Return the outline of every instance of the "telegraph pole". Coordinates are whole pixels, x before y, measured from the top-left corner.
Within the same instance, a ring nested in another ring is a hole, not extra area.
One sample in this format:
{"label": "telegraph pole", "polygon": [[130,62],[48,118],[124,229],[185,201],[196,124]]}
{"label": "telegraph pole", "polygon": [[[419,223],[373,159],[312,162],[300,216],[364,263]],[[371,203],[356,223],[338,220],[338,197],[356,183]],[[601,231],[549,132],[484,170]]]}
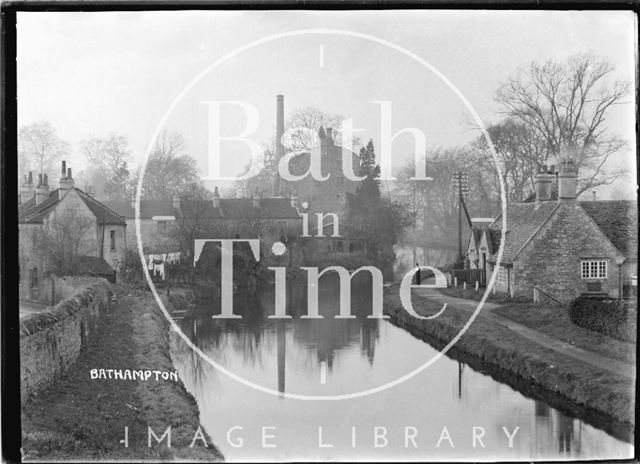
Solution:
{"label": "telegraph pole", "polygon": [[462,220],[463,196],[464,195],[468,194],[468,174],[464,171],[460,170],[452,173],[453,186],[457,188],[458,198],[458,263],[462,263],[464,258],[462,247]]}

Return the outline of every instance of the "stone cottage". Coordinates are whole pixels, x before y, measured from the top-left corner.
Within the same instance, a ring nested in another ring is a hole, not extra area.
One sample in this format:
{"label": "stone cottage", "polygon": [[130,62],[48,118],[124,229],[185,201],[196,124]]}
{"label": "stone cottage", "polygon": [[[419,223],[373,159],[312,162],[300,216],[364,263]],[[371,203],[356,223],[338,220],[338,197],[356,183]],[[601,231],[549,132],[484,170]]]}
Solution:
{"label": "stone cottage", "polygon": [[[537,297],[547,296],[562,302],[567,302],[581,295],[607,295],[620,298],[632,286],[637,272],[637,201],[577,201],[577,171],[572,160],[563,161],[557,173],[544,168],[535,176],[535,198],[524,202],[507,204],[504,252],[499,266],[497,260],[502,232],[502,214],[498,215],[490,225],[474,229],[468,244],[468,260],[470,268],[484,269],[487,281],[496,273],[496,291],[533,297],[535,288]],[[553,194],[556,185],[557,195]]]}
{"label": "stone cottage", "polygon": [[53,267],[52,248],[56,248],[56,252],[76,256],[84,274],[108,274],[107,270],[117,271],[124,259],[124,252],[126,245],[126,223],[124,219],[106,206],[75,186],[71,168],[67,169],[63,160],[58,188],[50,191],[47,175],[39,175],[37,187],[31,172],[25,177],[21,189],[18,208],[20,292],[20,298],[39,299],[43,291],[43,279],[51,272],[58,272]]}

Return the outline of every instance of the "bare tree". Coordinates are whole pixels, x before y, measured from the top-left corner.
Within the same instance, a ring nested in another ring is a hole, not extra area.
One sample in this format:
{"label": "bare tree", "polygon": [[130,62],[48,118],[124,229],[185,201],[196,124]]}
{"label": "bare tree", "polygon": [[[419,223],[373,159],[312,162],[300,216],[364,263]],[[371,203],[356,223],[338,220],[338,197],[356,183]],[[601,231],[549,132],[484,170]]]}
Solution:
{"label": "bare tree", "polygon": [[625,103],[624,98],[629,93],[629,82],[611,81],[614,68],[610,62],[591,53],[583,53],[569,57],[564,61],[534,62],[506,81],[497,91],[496,99],[507,114],[520,121],[536,132],[546,146],[547,154],[545,160],[572,157],[580,170],[579,193],[599,185],[609,184],[623,175],[622,170],[606,171],[604,166],[611,156],[626,146],[626,142],[610,132],[605,120],[613,107]]}
{"label": "bare tree", "polygon": [[74,208],[67,208],[56,212],[51,219],[45,223],[40,235],[39,249],[44,252],[48,263],[48,270],[61,275],[72,275],[76,273],[78,268],[78,258],[88,253],[92,247],[92,236],[91,231],[96,225],[89,217],[80,215]]}
{"label": "bare tree", "polygon": [[[307,107],[298,110],[293,113],[288,120],[286,126],[289,129],[290,135],[288,142],[284,147],[289,151],[310,151],[314,144],[318,144],[317,131],[322,127],[326,128],[330,127],[336,130],[336,144],[340,145],[341,141],[341,135],[339,131],[344,117],[340,115],[332,115],[324,113],[317,108]],[[353,146],[359,145],[359,138],[353,136]]]}
{"label": "bare tree", "polygon": [[184,152],[185,148],[185,141],[180,133],[164,131],[158,138],[146,166],[142,189],[142,196],[147,199],[171,199],[173,195],[181,193],[186,186],[198,180],[198,173],[196,160]]}
{"label": "bare tree", "polygon": [[18,146],[19,166],[22,174],[30,169],[35,169],[42,173],[52,174],[55,169],[54,163],[70,152],[70,147],[67,142],[59,138],[53,125],[48,121],[43,120],[28,125],[22,126],[19,131],[18,136]]}
{"label": "bare tree", "polygon": [[87,172],[83,172],[83,177],[90,178],[100,178],[99,182],[91,182],[99,184],[102,188],[96,192],[99,198],[105,197],[109,199],[122,199],[130,196],[129,187],[129,175],[128,162],[130,155],[126,136],[111,133],[104,137],[92,137],[81,142],[80,150],[86,158],[90,167]]}
{"label": "bare tree", "polygon": [[[525,124],[510,117],[498,123],[490,126],[487,130],[496,151],[498,164],[502,173],[505,186],[505,192],[508,197],[521,201],[533,188],[534,177],[540,164],[544,164],[549,158],[549,150],[547,145],[538,133]],[[496,163],[484,137],[479,137],[472,145],[476,170],[478,188],[486,204],[495,204],[499,209],[500,201],[500,183]]]}

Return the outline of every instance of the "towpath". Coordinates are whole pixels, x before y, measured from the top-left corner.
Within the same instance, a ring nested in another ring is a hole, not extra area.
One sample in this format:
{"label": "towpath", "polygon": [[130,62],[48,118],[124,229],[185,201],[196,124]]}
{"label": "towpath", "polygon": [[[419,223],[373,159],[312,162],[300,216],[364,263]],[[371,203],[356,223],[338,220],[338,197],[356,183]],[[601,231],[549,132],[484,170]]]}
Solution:
{"label": "towpath", "polygon": [[[506,327],[524,337],[543,346],[597,367],[603,370],[630,378],[635,379],[635,365],[619,360],[610,358],[593,352],[585,350],[509,319],[491,311],[501,305],[494,303],[486,302],[478,316]],[[476,301],[444,295],[435,289],[414,288],[412,293],[428,300],[441,302],[455,308],[467,311],[471,314],[476,310],[478,302]],[[419,313],[419,305],[414,303],[415,308]]]}

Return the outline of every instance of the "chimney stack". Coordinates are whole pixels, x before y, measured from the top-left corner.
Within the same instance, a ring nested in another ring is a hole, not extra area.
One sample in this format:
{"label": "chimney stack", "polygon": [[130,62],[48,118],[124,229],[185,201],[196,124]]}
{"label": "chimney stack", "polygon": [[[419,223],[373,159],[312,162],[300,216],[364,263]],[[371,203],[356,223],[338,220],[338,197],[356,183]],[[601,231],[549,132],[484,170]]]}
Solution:
{"label": "chimney stack", "polygon": [[40,204],[43,201],[48,198],[49,194],[49,189],[47,184],[48,182],[47,175],[39,174],[39,180],[38,185],[36,188],[36,195],[35,193],[36,204]]}
{"label": "chimney stack", "polygon": [[551,189],[553,177],[553,174],[548,170],[546,165],[539,166],[538,172],[535,176],[535,184],[536,202],[547,201],[551,199]]}
{"label": "chimney stack", "polygon": [[33,182],[33,175],[31,170],[28,174],[24,176],[24,180],[21,189],[20,202],[25,203],[34,197],[36,188]]}
{"label": "chimney stack", "polygon": [[215,208],[219,208],[220,206],[220,199],[219,190],[217,186],[214,188],[213,201],[213,207]]}
{"label": "chimney stack", "polygon": [[64,194],[64,191],[68,190],[74,187],[74,180],[72,176],[71,168],[67,169],[66,163],[63,159],[61,170],[61,178],[59,179],[59,183],[60,195]]}
{"label": "chimney stack", "polygon": [[577,169],[573,160],[572,159],[568,159],[561,162],[558,177],[558,202],[575,202],[577,194]]}
{"label": "chimney stack", "polygon": [[593,190],[592,193],[593,201],[596,201],[597,200],[596,195],[596,190]]}

